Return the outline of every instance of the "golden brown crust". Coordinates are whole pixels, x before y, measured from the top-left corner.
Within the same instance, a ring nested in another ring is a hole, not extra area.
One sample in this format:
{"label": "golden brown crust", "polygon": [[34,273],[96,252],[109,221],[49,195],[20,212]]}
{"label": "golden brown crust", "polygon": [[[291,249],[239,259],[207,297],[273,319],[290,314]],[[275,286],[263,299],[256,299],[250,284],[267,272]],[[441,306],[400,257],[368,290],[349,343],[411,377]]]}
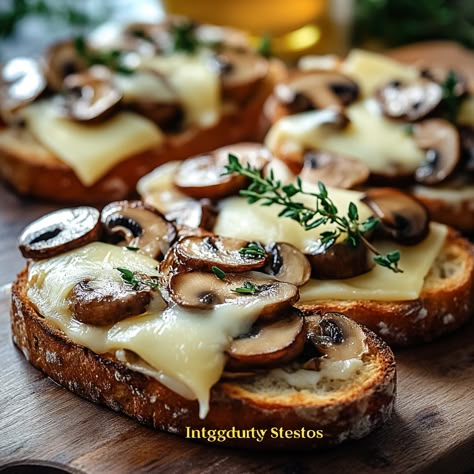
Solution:
{"label": "golden brown crust", "polygon": [[143,176],[165,162],[182,159],[232,143],[253,139],[258,131],[261,110],[265,99],[271,91],[275,82],[283,77],[287,73],[281,63],[274,61],[267,79],[263,81],[254,97],[237,111],[223,116],[215,126],[207,129],[190,129],[175,135],[168,134],[163,146],[143,152],[119,163],[94,185],[87,187],[81,183],[71,168],[37,143],[29,143],[25,146],[23,137],[10,137],[8,146],[0,140],[0,177],[21,195],[31,196],[57,202],[90,204],[107,202],[126,198],[135,192],[136,182]]}
{"label": "golden brown crust", "polygon": [[[11,315],[13,340],[32,364],[57,382],[75,393],[95,402],[104,404],[143,423],[174,434],[186,435],[186,428],[227,430],[233,428],[241,430],[258,429],[269,429],[268,433],[261,444],[251,439],[227,439],[225,445],[259,449],[316,449],[364,436],[387,420],[392,411],[395,393],[396,379],[394,355],[386,344],[365,329],[372,368],[360,383],[345,390],[336,400],[332,397],[312,397],[308,392],[292,392],[291,396],[274,396],[261,392],[255,394],[237,382],[220,382],[212,390],[210,412],[204,420],[199,419],[197,402],[184,399],[162,385],[154,379],[129,369],[110,354],[99,355],[70,341],[64,334],[50,325],[38,315],[26,297],[26,270],[24,270],[13,285]],[[323,430],[325,436],[321,439],[287,439],[273,438],[269,435],[271,427],[293,430]]]}
{"label": "golden brown crust", "polygon": [[321,300],[314,304],[300,305],[304,312],[317,310],[332,311],[339,311],[343,313],[372,330],[383,338],[388,344],[404,346],[412,345],[430,341],[442,335],[453,331],[461,326],[470,319],[474,311],[474,246],[468,241],[457,234],[451,228],[441,255],[455,257],[459,265],[464,265],[455,274],[443,279],[435,277],[427,278],[420,297],[416,300],[392,302],[357,300],[346,301],[330,300]]}

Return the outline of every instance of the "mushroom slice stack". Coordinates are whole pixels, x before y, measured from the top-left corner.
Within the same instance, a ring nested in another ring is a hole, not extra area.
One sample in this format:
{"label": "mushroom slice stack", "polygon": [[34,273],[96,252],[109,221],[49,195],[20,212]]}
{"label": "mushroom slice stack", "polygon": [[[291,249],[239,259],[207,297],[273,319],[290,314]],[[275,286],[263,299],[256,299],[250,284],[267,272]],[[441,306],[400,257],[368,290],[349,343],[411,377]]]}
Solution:
{"label": "mushroom slice stack", "polygon": [[308,260],[302,252],[292,245],[287,243],[275,243],[271,244],[266,248],[269,255],[267,264],[264,269],[265,273],[272,275],[278,280],[300,286],[304,285],[310,279],[311,273],[311,266]]}
{"label": "mushroom slice stack", "polygon": [[254,325],[249,333],[234,339],[227,350],[229,358],[226,366],[226,370],[242,370],[252,368],[269,368],[281,365],[295,359],[303,351],[306,339],[306,333],[304,325],[304,320],[299,310],[293,308],[280,319],[274,322],[263,324],[258,323]]}
{"label": "mushroom slice stack", "polygon": [[408,194],[393,188],[374,188],[367,191],[361,199],[374,213],[381,221],[382,229],[396,241],[405,245],[414,245],[422,241],[427,235],[429,231],[429,223],[430,217],[427,209],[422,203],[412,196]]}
{"label": "mushroom slice stack", "polygon": [[99,239],[100,233],[100,214],[98,210],[92,207],[82,206],[82,207],[62,209],[46,215],[35,221],[26,227],[19,238],[19,247],[22,254],[25,258],[40,259],[52,257],[73,249],[77,248]]}
{"label": "mushroom slice stack", "polygon": [[360,358],[363,353],[367,350],[364,332],[360,326],[352,320],[340,313],[334,312],[329,312],[322,314],[314,314],[305,316],[305,320],[308,339],[324,357],[333,361],[344,360],[355,358]]}
{"label": "mushroom slice stack", "polygon": [[243,165],[249,165],[260,170],[264,168],[271,159],[271,154],[267,148],[258,143],[241,143],[220,148],[206,155],[202,155],[185,160],[178,168],[174,178],[174,186],[187,195],[199,199],[203,198],[218,199],[234,194],[245,186],[247,178],[235,174],[227,175],[225,167],[228,163],[229,154],[237,156]]}
{"label": "mushroom slice stack", "polygon": [[122,99],[122,94],[114,85],[112,81],[112,76],[109,70],[102,66],[94,66],[84,72],[67,76],[64,81],[64,87],[66,94],[64,106],[66,112],[69,117],[77,121],[95,123],[107,118],[116,111]]}
{"label": "mushroom slice stack", "polygon": [[196,270],[211,271],[213,267],[217,267],[225,272],[242,272],[264,267],[266,260],[266,255],[264,249],[258,244],[252,243],[256,250],[261,249],[261,252],[246,252],[253,249],[247,241],[233,238],[212,235],[210,236],[191,236],[182,238],[174,247],[176,256],[187,268],[191,268]]}
{"label": "mushroom slice stack", "polygon": [[129,247],[138,249],[143,253],[155,259],[160,259],[164,256],[176,238],[176,228],[171,222],[167,221],[165,217],[155,209],[145,204],[141,201],[117,201],[109,204],[103,209],[101,218],[103,226],[110,240]]}
{"label": "mushroom slice stack", "polygon": [[269,277],[251,272],[247,273],[228,273],[221,279],[212,273],[200,272],[177,273],[171,277],[169,284],[172,299],[181,306],[202,309],[210,309],[217,305],[227,303],[242,305],[258,301],[263,305],[259,318],[269,320],[274,318],[297,301],[299,294],[297,287],[291,284],[278,281]]}
{"label": "mushroom slice stack", "polygon": [[377,99],[384,114],[389,118],[400,119],[411,121],[415,121],[425,117],[436,109],[440,103],[443,97],[443,91],[441,86],[434,81],[424,78],[420,78],[415,82],[406,85],[397,80],[391,82],[377,92]]}
{"label": "mushroom slice stack", "polygon": [[426,155],[424,163],[415,171],[415,179],[419,182],[425,184],[432,185],[440,183],[450,177],[456,169],[460,161],[461,155],[461,141],[459,132],[454,125],[443,119],[430,119],[419,123],[414,126],[414,137],[417,145],[426,151]]}
{"label": "mushroom slice stack", "polygon": [[329,186],[347,189],[351,189],[365,182],[370,175],[370,171],[367,165],[358,159],[332,152],[313,150],[305,153],[303,169],[300,174],[300,178],[304,181],[316,184],[320,181]]}

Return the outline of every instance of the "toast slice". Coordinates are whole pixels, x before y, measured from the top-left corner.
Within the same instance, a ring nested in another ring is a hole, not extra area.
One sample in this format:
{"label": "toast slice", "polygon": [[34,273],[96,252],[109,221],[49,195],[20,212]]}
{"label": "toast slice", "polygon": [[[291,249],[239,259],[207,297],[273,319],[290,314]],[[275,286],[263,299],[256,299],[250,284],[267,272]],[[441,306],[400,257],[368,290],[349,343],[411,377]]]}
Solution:
{"label": "toast slice", "polygon": [[340,311],[379,334],[387,343],[395,345],[411,345],[430,341],[461,326],[473,316],[474,308],[474,246],[468,241],[457,234],[454,230],[450,228],[445,244],[425,279],[424,286],[419,297],[414,300],[393,302],[358,300],[322,300],[312,303],[301,304],[300,309],[307,312],[320,310],[329,311]]}
{"label": "toast slice", "polygon": [[[58,383],[84,398],[97,402],[155,428],[188,437],[190,429],[199,430],[201,437],[193,436],[200,441],[213,441],[204,434],[210,430],[268,430],[260,442],[250,435],[243,439],[227,437],[225,441],[215,444],[258,449],[315,449],[337,444],[345,440],[361,438],[387,420],[392,412],[396,386],[396,374],[394,356],[388,346],[370,331],[364,328],[368,350],[362,357],[363,365],[351,378],[344,381],[322,378],[315,387],[297,389],[268,373],[245,378],[219,381],[212,389],[209,413],[205,419],[199,419],[198,402],[184,399],[161,384],[154,378],[132,370],[110,353],[100,355],[72,342],[66,335],[48,323],[33,307],[26,295],[27,270],[23,270],[13,285],[11,313],[13,340],[31,364]],[[272,435],[272,428],[297,431],[301,437],[287,438]],[[316,439],[316,430],[322,430],[323,438]]]}

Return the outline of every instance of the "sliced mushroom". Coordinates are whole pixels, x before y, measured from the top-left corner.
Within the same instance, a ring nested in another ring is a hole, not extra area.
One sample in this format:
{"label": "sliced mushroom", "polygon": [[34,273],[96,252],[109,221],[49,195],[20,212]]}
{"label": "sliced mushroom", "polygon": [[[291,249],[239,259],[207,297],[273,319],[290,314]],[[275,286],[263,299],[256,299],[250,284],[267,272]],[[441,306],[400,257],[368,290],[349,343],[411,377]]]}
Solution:
{"label": "sliced mushroom", "polygon": [[108,204],[103,210],[101,220],[110,240],[121,245],[138,248],[143,253],[155,259],[161,259],[166,253],[176,238],[176,228],[171,222],[167,221],[165,217],[155,209],[147,205],[140,201],[119,201]]}
{"label": "sliced mushroom", "polygon": [[265,273],[272,275],[278,280],[300,286],[304,285],[310,278],[311,274],[311,266],[304,254],[291,244],[281,242],[271,244],[266,248],[269,255],[268,262],[264,269]]}
{"label": "sliced mushroom", "polygon": [[169,210],[166,214],[166,218],[170,221],[174,221],[178,226],[186,226],[194,229],[199,228],[211,230],[214,226],[218,213],[216,206],[208,199],[203,199],[199,201],[192,200],[180,202],[171,206]]}
{"label": "sliced mushroom", "polygon": [[[299,294],[297,287],[291,284],[282,282],[254,273],[228,273],[222,280],[212,273],[196,272],[185,272],[172,275],[169,283],[172,299],[182,306],[203,309],[210,309],[218,304],[229,303],[245,305],[257,301],[263,306],[259,318],[272,319],[298,300]],[[250,290],[249,288],[255,287],[255,291]],[[249,290],[243,293],[239,290]]]}
{"label": "sliced mushroom", "polygon": [[461,144],[463,161],[463,168],[469,173],[474,173],[474,128],[469,126],[460,126],[459,131],[461,140]]}
{"label": "sliced mushroom", "polygon": [[68,75],[78,73],[87,69],[88,65],[87,61],[78,52],[78,50],[74,41],[67,40],[58,42],[49,47],[45,55],[45,72],[48,84],[50,88],[56,91],[62,91],[64,86],[64,80]]}
{"label": "sliced mushroom", "polygon": [[175,252],[178,259],[187,267],[196,270],[211,271],[212,267],[217,267],[226,272],[242,272],[260,268],[264,266],[267,258],[264,248],[258,243],[250,243],[244,240],[227,237],[223,237],[215,236],[191,236],[182,238],[175,246]]}
{"label": "sliced mushroom", "polygon": [[188,159],[179,166],[174,178],[174,185],[187,195],[197,199],[206,198],[217,200],[235,193],[246,185],[246,178],[237,174],[225,175],[225,167],[229,161],[229,154],[237,156],[243,165],[247,164],[258,169],[263,169],[272,157],[268,149],[257,143],[241,143],[224,147],[207,154]]}
{"label": "sliced mushroom", "polygon": [[367,191],[361,199],[374,213],[381,221],[382,229],[396,241],[405,245],[414,245],[422,241],[427,235],[429,231],[429,213],[426,207],[422,203],[412,196],[396,189],[390,188],[374,188]]}
{"label": "sliced mushroom", "polygon": [[46,215],[35,221],[26,227],[19,238],[19,248],[22,254],[26,258],[39,259],[48,258],[82,246],[90,242],[98,240],[100,235],[100,214],[98,210],[92,207],[81,206],[83,207],[63,209]]}
{"label": "sliced mushroom", "polygon": [[94,123],[106,119],[117,110],[122,98],[122,94],[114,85],[112,81],[112,76],[109,70],[102,66],[94,66],[86,71],[78,74],[72,74],[66,77],[64,81],[64,89],[66,93],[64,104],[64,110],[69,117],[77,121]]}
{"label": "sliced mushroom", "polygon": [[333,361],[360,358],[367,351],[365,334],[361,326],[341,313],[332,312],[309,315],[305,316],[305,320],[307,335],[308,339],[316,346],[317,350],[327,358]]}
{"label": "sliced mushroom", "polygon": [[39,65],[35,60],[28,58],[16,58],[9,61],[0,68],[0,106],[1,116],[6,119],[20,108],[32,102],[42,94],[46,87],[46,81]]}
{"label": "sliced mushroom", "polygon": [[68,297],[70,310],[73,318],[83,323],[102,326],[106,325],[110,325],[126,318],[144,313],[152,299],[153,293],[151,289],[146,287],[133,288],[124,282],[120,282],[109,280],[83,280],[76,284],[72,289]]}
{"label": "sliced mushroom", "polygon": [[443,97],[443,91],[441,86],[435,82],[425,78],[420,78],[415,82],[407,84],[397,80],[391,82],[377,92],[376,97],[381,107],[382,111],[387,117],[411,121],[415,121],[425,117],[436,109],[439,105]]}
{"label": "sliced mushroom", "polygon": [[461,147],[460,134],[454,125],[443,119],[428,119],[414,126],[414,137],[417,145],[426,151],[425,161],[422,165],[418,167],[415,173],[415,177],[418,182],[425,184],[432,185],[440,183],[450,177],[456,169],[460,161],[461,151]]}
{"label": "sliced mushroom", "polygon": [[351,79],[338,72],[323,70],[314,70],[310,71],[300,72],[287,82],[281,83],[276,86],[274,92],[274,97],[279,105],[275,109],[276,118],[288,115],[296,114],[311,110],[331,108],[340,111],[346,106],[356,100],[359,94],[358,84]]}
{"label": "sliced mushroom", "polygon": [[220,75],[221,80],[223,97],[239,103],[245,102],[253,95],[260,84],[266,76],[269,68],[269,64],[267,60],[261,56],[248,51],[226,50],[213,57],[213,63]]}
{"label": "sliced mushroom", "polygon": [[370,171],[367,165],[358,159],[332,152],[314,150],[305,153],[303,169],[300,174],[300,178],[304,181],[316,184],[320,181],[329,186],[347,189],[351,189],[365,182],[370,175]]}
{"label": "sliced mushroom", "polygon": [[334,244],[328,248],[318,240],[312,246],[305,249],[305,253],[311,265],[311,276],[318,279],[341,279],[350,278],[370,271],[374,264],[369,257],[366,245],[359,244],[357,247],[353,247],[346,242],[340,242]]}
{"label": "sliced mushroom", "polygon": [[438,67],[432,67],[429,69],[423,69],[420,74],[421,76],[437,83],[441,85],[445,84],[451,74],[454,85],[453,92],[457,97],[461,97],[465,95],[468,91],[468,84],[464,76],[458,72],[456,72],[451,69],[442,68]]}
{"label": "sliced mushroom", "polygon": [[274,367],[288,362],[296,358],[303,350],[306,338],[304,323],[301,313],[297,309],[293,308],[287,315],[275,322],[264,324],[258,324],[252,328],[251,332],[233,340],[227,351],[229,358],[226,367],[229,370],[240,370],[250,368]]}

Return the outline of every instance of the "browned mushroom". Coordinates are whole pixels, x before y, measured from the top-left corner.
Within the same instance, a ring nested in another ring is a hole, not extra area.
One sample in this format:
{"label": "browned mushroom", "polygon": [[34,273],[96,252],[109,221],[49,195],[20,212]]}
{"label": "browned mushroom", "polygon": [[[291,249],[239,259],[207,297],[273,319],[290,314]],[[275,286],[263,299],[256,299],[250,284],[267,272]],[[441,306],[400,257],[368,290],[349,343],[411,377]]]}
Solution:
{"label": "browned mushroom", "polygon": [[378,101],[384,114],[388,117],[396,119],[401,119],[411,121],[415,121],[425,117],[436,109],[440,103],[443,97],[443,91],[441,86],[437,83],[433,81],[422,77],[413,83],[405,84],[397,80],[391,82],[379,90],[376,95]]}
{"label": "browned mushroom", "polygon": [[208,199],[203,199],[199,201],[191,200],[177,203],[171,206],[166,214],[166,218],[170,221],[174,221],[178,226],[186,226],[194,229],[199,228],[210,230],[213,228],[217,217],[218,211],[215,205]]}
{"label": "browned mushroom", "polygon": [[274,121],[284,116],[295,114],[311,110],[331,108],[339,111],[357,99],[359,92],[358,84],[351,79],[338,72],[322,70],[314,70],[310,71],[300,72],[288,81],[278,84],[275,88],[273,96],[276,100],[276,104],[274,112],[275,117]]}
{"label": "browned mushroom", "polygon": [[100,214],[98,210],[92,207],[82,206],[82,207],[63,209],[46,215],[35,221],[26,227],[19,238],[19,248],[22,254],[26,258],[39,259],[48,258],[82,246],[88,243],[99,239],[100,231]]}
{"label": "browned mushroom", "polygon": [[35,60],[28,58],[16,58],[9,61],[2,66],[0,70],[0,115],[7,121],[15,111],[38,98],[46,88],[46,81],[39,65]]}
{"label": "browned mushroom", "polygon": [[446,84],[446,81],[451,80],[453,83],[453,93],[458,97],[462,97],[467,93],[468,89],[468,84],[465,77],[458,72],[451,69],[444,68],[438,67],[431,67],[428,69],[424,69],[420,72],[421,76],[430,80],[436,82],[441,85]]}
{"label": "browned mushroom", "polygon": [[367,191],[361,199],[374,213],[381,221],[381,225],[384,231],[396,241],[405,245],[414,245],[422,241],[427,235],[429,231],[429,214],[427,209],[422,203],[412,196],[396,189],[390,188],[374,188]]}
{"label": "browned mushroom", "polygon": [[332,152],[314,150],[304,153],[304,164],[300,176],[302,180],[316,184],[320,181],[329,186],[347,189],[351,189],[365,182],[370,175],[370,171],[367,165],[358,159]]}
{"label": "browned mushroom", "polygon": [[214,273],[196,272],[179,273],[172,276],[169,283],[172,299],[181,306],[203,309],[210,309],[219,304],[230,303],[244,305],[258,301],[262,306],[260,318],[267,319],[274,319],[279,313],[292,305],[299,298],[299,292],[295,285],[278,281],[255,273],[228,273],[221,279]]}
{"label": "browned mushroom", "polygon": [[269,65],[267,60],[261,56],[247,51],[228,50],[219,53],[213,57],[213,63],[220,75],[222,86],[223,97],[239,103],[243,103],[254,94],[256,90],[268,73]]}
{"label": "browned mushroom", "polygon": [[225,272],[242,272],[260,268],[264,266],[267,258],[264,248],[258,243],[250,243],[244,240],[227,237],[213,236],[191,236],[183,238],[176,243],[174,247],[176,256],[186,267],[196,270],[211,271],[212,267],[216,266]]}
{"label": "browned mushroom", "polygon": [[155,209],[147,205],[140,201],[117,201],[109,204],[103,209],[101,219],[109,240],[120,245],[124,245],[132,248],[136,248],[143,253],[155,259],[160,259],[164,256],[176,238],[176,228],[171,222],[167,221],[165,217]]}
{"label": "browned mushroom", "polygon": [[350,278],[370,271],[373,266],[371,259],[369,258],[366,246],[361,244],[356,247],[351,246],[346,242],[339,242],[334,244],[328,248],[319,241],[314,241],[313,245],[305,249],[305,253],[311,265],[311,276],[318,279],[341,279]]}
{"label": "browned mushroom", "polygon": [[238,338],[233,340],[227,351],[229,358],[226,367],[229,370],[240,370],[250,368],[268,368],[278,366],[294,359],[302,352],[304,347],[306,336],[304,325],[304,321],[301,314],[297,309],[293,308],[289,313],[277,321],[271,323],[255,325],[248,334],[244,334]]}
{"label": "browned mushroom", "polygon": [[308,282],[311,275],[311,266],[304,254],[291,244],[282,242],[270,244],[267,248],[269,255],[268,262],[264,269],[266,273],[274,276],[277,280],[293,284],[297,286],[301,286]]}
{"label": "browned mushroom", "polygon": [[174,183],[176,187],[189,196],[199,199],[201,198],[218,199],[231,195],[245,186],[246,182],[245,177],[236,174],[224,175],[229,153],[237,156],[243,165],[248,164],[258,169],[262,169],[271,160],[271,154],[267,148],[258,143],[240,143],[216,149],[207,155],[203,155],[188,159],[179,166],[174,178]]}
{"label": "browned mushroom", "polygon": [[461,151],[461,146],[460,135],[456,127],[446,120],[437,118],[426,120],[414,126],[414,137],[417,145],[426,151],[425,161],[422,165],[418,167],[415,173],[416,180],[421,183],[431,185],[440,183],[450,177],[456,169],[460,161]]}
{"label": "browned mushroom", "polygon": [[64,110],[69,117],[77,121],[95,123],[106,119],[117,110],[122,98],[122,94],[114,85],[112,81],[112,76],[109,70],[102,66],[93,66],[93,67],[81,73],[68,75],[64,81],[64,89],[66,93],[64,104]]}
{"label": "browned mushroom", "polygon": [[307,315],[305,317],[307,336],[310,341],[324,357],[333,361],[360,358],[362,354],[366,351],[366,338],[361,326],[341,313],[333,312],[328,313]]}
{"label": "browned mushroom", "polygon": [[144,313],[153,296],[152,290],[148,287],[141,286],[134,288],[124,282],[120,282],[109,280],[83,280],[76,284],[72,289],[68,297],[70,310],[73,318],[83,323],[102,326],[113,324],[128,317]]}

